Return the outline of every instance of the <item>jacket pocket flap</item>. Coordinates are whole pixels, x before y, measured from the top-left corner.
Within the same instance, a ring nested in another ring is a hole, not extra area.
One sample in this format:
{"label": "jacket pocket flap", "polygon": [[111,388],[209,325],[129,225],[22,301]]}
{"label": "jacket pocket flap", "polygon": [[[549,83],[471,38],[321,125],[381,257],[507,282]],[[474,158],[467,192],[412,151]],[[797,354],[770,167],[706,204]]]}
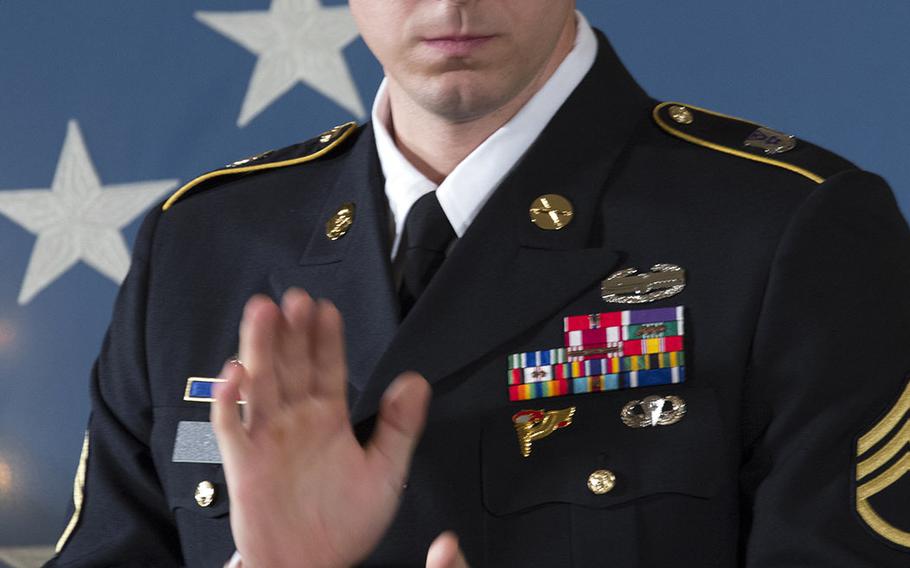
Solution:
{"label": "jacket pocket flap", "polygon": [[[526,401],[526,408],[552,410],[575,406],[571,424],[533,442],[529,457],[522,457],[517,434],[510,416],[502,416],[484,426],[481,445],[483,496],[485,506],[492,514],[503,515],[550,503],[565,503],[594,508],[605,508],[650,495],[672,493],[708,498],[715,494],[723,455],[720,417],[713,390],[674,385],[660,388],[645,388],[629,391],[579,395],[549,400]],[[627,403],[650,395],[677,396],[686,402],[686,415],[672,425],[637,428],[626,426],[620,418],[622,408]],[[605,493],[597,494],[587,486],[591,474],[605,469],[615,476],[615,485]]]}
{"label": "jacket pocket flap", "polygon": [[[214,444],[213,434],[206,435],[205,430],[209,427],[208,404],[197,407],[154,407],[154,424],[152,436],[153,451],[169,506],[173,510],[180,508],[211,518],[223,516],[229,512],[229,499],[222,466],[217,458],[217,448],[205,447]],[[197,452],[193,451],[194,444],[200,446]]]}

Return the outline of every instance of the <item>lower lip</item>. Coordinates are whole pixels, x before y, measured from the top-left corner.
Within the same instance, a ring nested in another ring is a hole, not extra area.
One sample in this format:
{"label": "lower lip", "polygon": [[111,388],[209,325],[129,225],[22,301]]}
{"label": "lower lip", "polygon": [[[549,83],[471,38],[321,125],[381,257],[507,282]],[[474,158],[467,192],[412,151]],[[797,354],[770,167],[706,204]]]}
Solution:
{"label": "lower lip", "polygon": [[461,57],[468,56],[491,40],[493,36],[485,36],[483,37],[456,39],[428,39],[423,41],[426,45],[447,56],[456,57]]}

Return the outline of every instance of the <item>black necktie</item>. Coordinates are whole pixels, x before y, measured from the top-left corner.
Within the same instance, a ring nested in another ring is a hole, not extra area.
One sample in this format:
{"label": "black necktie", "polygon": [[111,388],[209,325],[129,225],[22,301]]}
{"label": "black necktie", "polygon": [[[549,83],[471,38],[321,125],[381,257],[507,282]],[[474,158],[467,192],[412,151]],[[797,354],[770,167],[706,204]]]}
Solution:
{"label": "black necktie", "polygon": [[445,259],[447,249],[456,236],[436,196],[434,190],[419,198],[411,208],[406,218],[400,248],[400,255],[402,271],[402,280],[399,292],[402,319],[406,316],[428,285],[434,275]]}

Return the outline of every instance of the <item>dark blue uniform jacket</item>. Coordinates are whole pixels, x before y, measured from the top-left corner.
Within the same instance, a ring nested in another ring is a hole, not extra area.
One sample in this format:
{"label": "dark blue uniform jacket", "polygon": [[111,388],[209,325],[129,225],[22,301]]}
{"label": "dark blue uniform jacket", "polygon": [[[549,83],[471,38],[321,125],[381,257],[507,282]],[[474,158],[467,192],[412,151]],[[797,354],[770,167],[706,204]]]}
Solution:
{"label": "dark blue uniform jacket", "polygon": [[[425,374],[435,390],[428,422],[397,517],[367,566],[423,566],[428,545],[442,530],[454,529],[473,567],[533,566],[698,567],[905,567],[910,565],[910,469],[907,378],[910,360],[910,234],[884,180],[800,139],[788,152],[770,155],[742,143],[758,126],[690,107],[693,120],[680,122],[638,87],[602,37],[595,66],[478,214],[407,318],[401,321],[389,262],[391,231],[372,127],[345,128],[249,162],[275,165],[257,170],[236,167],[198,181],[166,210],[149,213],[137,240],[132,265],[91,380],[92,403],[84,477],[69,537],[51,566],[220,566],[234,550],[229,524],[230,505],[220,464],[173,462],[177,423],[208,420],[209,404],[182,400],[188,376],[214,377],[237,348],[241,306],[255,292],[278,298],[291,285],[335,302],[346,319],[352,417],[360,435],[367,436],[380,394],[397,373],[411,368]],[[561,346],[564,316],[665,306],[685,306],[685,383],[513,402],[508,399],[507,355]],[[639,307],[603,303],[600,281],[623,267],[646,271],[656,263],[673,263],[686,269],[686,288],[675,296]],[[522,409],[553,409],[576,406],[573,424],[536,443],[529,458],[522,458],[511,416]],[[687,403],[686,417],[671,426],[629,428],[619,418],[624,404],[651,394],[680,396]],[[541,194],[559,194],[571,201],[575,217],[562,231],[544,231],[529,221],[529,205]],[[344,238],[327,239],[326,223],[344,202],[356,204],[355,220]],[[601,468],[616,474],[614,490],[597,495],[587,488],[588,474]],[[205,479],[216,488],[212,506],[197,506],[193,491]]]}

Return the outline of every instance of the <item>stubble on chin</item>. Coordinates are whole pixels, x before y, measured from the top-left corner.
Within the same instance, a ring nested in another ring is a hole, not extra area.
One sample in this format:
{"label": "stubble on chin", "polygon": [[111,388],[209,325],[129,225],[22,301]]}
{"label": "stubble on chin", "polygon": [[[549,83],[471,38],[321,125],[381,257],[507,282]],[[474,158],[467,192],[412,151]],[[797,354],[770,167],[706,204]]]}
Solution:
{"label": "stubble on chin", "polygon": [[408,97],[427,112],[454,124],[469,122],[496,113],[521,93],[525,85],[515,83],[514,78],[498,76],[487,77],[485,73],[466,69],[458,69],[432,76],[428,76],[413,82],[409,88],[405,86]]}

